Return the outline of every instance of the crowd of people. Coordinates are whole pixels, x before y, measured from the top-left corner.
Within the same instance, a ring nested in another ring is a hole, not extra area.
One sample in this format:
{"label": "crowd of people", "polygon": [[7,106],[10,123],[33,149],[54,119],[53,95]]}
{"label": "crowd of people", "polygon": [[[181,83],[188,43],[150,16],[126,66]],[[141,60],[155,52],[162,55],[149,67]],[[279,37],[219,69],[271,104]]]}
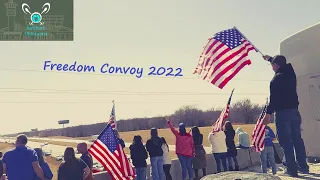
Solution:
{"label": "crowd of people", "polygon": [[[1,162],[2,164],[1,168],[0,168],[2,175],[0,179],[3,180],[50,180],[53,178],[53,174],[48,164],[44,158],[44,154],[41,148],[37,148],[33,149],[27,146],[28,139],[26,135],[20,134],[22,135],[18,135],[15,143],[16,147],[8,151],[4,154]],[[77,147],[77,151],[81,154],[81,158],[76,158],[75,151],[73,147],[66,147],[64,154],[64,161],[60,165],[58,171],[58,180],[94,180],[92,171],[93,161],[91,156],[88,152],[87,143],[80,143]]]}
{"label": "crowd of people", "polygon": [[[10,180],[52,180],[53,174],[47,162],[45,161],[44,154],[41,148],[37,148],[33,149],[27,146],[28,139],[26,135],[18,135],[15,143],[16,147],[6,152],[3,157],[1,163],[0,173],[2,173],[1,180],[9,179]],[[146,172],[147,164],[146,160],[150,157],[151,167],[151,176],[153,180],[171,180],[173,179],[170,173],[171,163],[170,149],[164,137],[159,137],[157,128],[151,128],[151,138],[144,144],[141,136],[137,135],[133,137],[133,143],[129,146],[132,163],[136,171],[137,176],[136,180],[146,180],[147,175]],[[190,179],[199,179],[199,170],[201,170],[202,176],[206,175],[207,160],[206,159],[206,152],[203,146],[203,136],[198,127],[194,126],[188,133],[184,124],[180,123],[177,131],[168,119],[168,125],[172,132],[176,141],[176,147],[175,151],[181,165],[182,175],[183,180]],[[239,171],[239,166],[237,160],[237,147],[247,148],[245,142],[249,141],[247,133],[242,130],[235,131],[232,126],[231,122],[226,121],[224,131],[209,133],[208,139],[211,144],[212,150],[217,166],[217,172],[221,172],[221,163],[224,171]],[[64,161],[60,164],[57,175],[58,180],[93,180],[94,169],[92,156],[88,152],[88,148],[86,143],[79,143],[77,146],[77,152],[81,154],[81,158],[76,158],[76,153],[73,147],[66,147],[64,154]],[[126,145],[115,128],[115,134],[123,149]],[[239,144],[235,146],[234,139],[237,131],[239,138]],[[260,157],[270,158],[270,154],[267,148],[265,154]],[[265,169],[265,163],[261,166]],[[271,166],[274,161],[270,160]],[[2,153],[0,153],[0,158],[2,157]],[[274,138],[274,135],[269,136]]]}
{"label": "crowd of people", "polygon": [[[265,56],[264,58],[270,62],[275,73],[274,77],[270,84],[270,102],[267,108],[263,121],[265,125],[264,149],[260,152],[261,166],[261,171],[266,174],[268,167],[271,167],[273,175],[277,173],[274,150],[273,140],[277,137],[280,145],[284,151],[284,160],[283,164],[287,167],[287,174],[293,177],[298,177],[298,171],[301,173],[309,173],[309,167],[306,161],[306,155],[304,143],[301,137],[301,116],[298,110],[299,103],[296,88],[296,77],[291,64],[287,64],[284,56],[274,56],[276,57]],[[32,149],[27,146],[28,138],[24,135],[19,135],[16,140],[16,147],[10,150],[5,153],[1,162],[0,169],[2,175],[0,180],[10,179],[11,180],[49,180],[53,178],[53,174],[43,157],[43,153],[40,148]],[[151,137],[144,145],[141,135],[134,136],[133,141],[129,148],[132,162],[135,168],[137,176],[136,180],[146,180],[146,172],[147,164],[146,160],[150,157],[151,167],[151,175],[153,180],[173,180],[170,173],[171,165],[171,160],[169,147],[164,137],[159,137],[157,128],[151,128]],[[207,165],[206,152],[203,146],[203,136],[198,127],[192,127],[191,131],[187,132],[185,124],[180,123],[178,130],[174,128],[170,121],[171,120],[167,120],[168,125],[172,132],[175,138],[175,152],[180,162],[182,179],[199,179],[199,169],[203,177],[207,174],[206,169]],[[223,131],[213,131],[208,134],[208,138],[216,164],[216,169],[217,173],[224,171],[238,171],[240,169],[237,158],[237,148],[249,149],[250,145],[249,135],[240,128],[234,129],[230,121],[224,122]],[[60,165],[58,171],[58,180],[93,180],[93,161],[91,156],[88,152],[87,143],[80,143],[77,147],[78,152],[82,154],[80,159],[76,158],[74,148],[70,147],[66,148],[64,154],[64,160]],[[275,113],[276,135],[273,131],[267,124],[270,122],[270,115]],[[115,130],[116,138],[124,149],[125,142],[121,139],[117,130]],[[236,146],[234,139],[237,133],[239,142]]]}
{"label": "crowd of people", "polygon": [[[169,147],[164,137],[159,137],[158,132],[156,128],[151,128],[151,138],[149,138],[144,146],[141,135],[134,136],[132,145],[130,147],[130,152],[132,161],[137,173],[137,180],[146,180],[147,160],[148,156],[150,157],[151,167],[151,176],[153,180],[172,180],[172,177],[170,173],[171,164],[171,160]],[[181,167],[182,180],[193,179],[200,179],[199,171],[200,169],[204,177],[206,174],[207,163],[206,152],[203,146],[203,136],[198,127],[195,126],[191,128],[191,132],[187,132],[185,125],[186,124],[180,123],[178,130],[174,128],[170,121],[168,119],[168,125],[172,132],[175,138],[175,152],[179,160]],[[241,148],[246,149],[250,148],[250,144],[249,135],[240,128],[240,127],[235,131],[230,121],[226,121],[222,131],[208,133],[208,140],[211,145],[212,151],[216,164],[216,169],[217,173],[225,171],[239,171],[239,166],[237,158],[237,148]],[[267,173],[267,166],[271,165],[273,174],[276,174],[275,162],[273,146],[274,133],[270,127],[266,125],[266,144],[267,148],[261,152],[261,163],[262,172]],[[236,146],[234,139],[236,134],[238,134],[239,143]],[[220,169],[222,165],[223,170]]]}

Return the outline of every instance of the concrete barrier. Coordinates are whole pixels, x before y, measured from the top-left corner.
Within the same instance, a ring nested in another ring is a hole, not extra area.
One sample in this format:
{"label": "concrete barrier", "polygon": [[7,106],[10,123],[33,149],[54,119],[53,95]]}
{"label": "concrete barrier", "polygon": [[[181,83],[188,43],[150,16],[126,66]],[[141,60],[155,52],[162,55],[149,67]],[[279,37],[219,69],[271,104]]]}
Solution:
{"label": "concrete barrier", "polygon": [[[239,164],[240,170],[245,169],[254,165],[259,165],[260,163],[260,157],[259,153],[255,152],[254,150],[248,149],[238,149],[238,154],[237,159]],[[180,180],[182,179],[181,174],[181,169],[180,164],[178,159],[173,159],[172,161],[171,170],[171,174],[173,179],[176,180]],[[207,174],[213,174],[217,172],[216,169],[216,163],[214,159],[213,154],[207,154],[206,159],[207,157]],[[94,179],[97,180],[111,180],[111,177],[105,172],[101,172],[103,173],[98,173],[94,174]],[[280,147],[276,142],[275,144],[275,148],[277,151],[281,159],[284,156]],[[150,175],[151,169],[150,165],[148,165],[147,168],[147,180],[151,180],[152,179]],[[200,178],[202,176],[202,172],[200,169],[199,174]]]}

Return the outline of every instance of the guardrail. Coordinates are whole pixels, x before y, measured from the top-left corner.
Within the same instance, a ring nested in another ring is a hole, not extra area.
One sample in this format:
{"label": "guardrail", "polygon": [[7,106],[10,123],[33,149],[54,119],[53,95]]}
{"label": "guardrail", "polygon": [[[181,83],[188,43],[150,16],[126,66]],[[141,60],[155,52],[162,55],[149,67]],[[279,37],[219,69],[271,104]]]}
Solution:
{"label": "guardrail", "polygon": [[[259,165],[260,163],[260,154],[250,149],[238,149],[238,155],[237,157],[240,169],[245,169],[252,166]],[[174,159],[173,161],[172,159],[171,172],[170,170],[173,179],[176,180],[182,180],[181,173],[181,169],[180,164],[178,159]],[[211,174],[216,173],[216,163],[212,154],[207,154],[206,159],[207,157],[207,174]],[[102,173],[98,173],[94,174],[94,179],[97,180],[111,180],[111,177],[105,172],[100,172]],[[282,160],[283,154],[283,153],[278,143],[275,143],[275,148],[279,155]],[[147,180],[151,180],[150,169],[150,165],[148,165],[147,168]],[[202,174],[202,171],[199,171],[199,175],[201,178]]]}

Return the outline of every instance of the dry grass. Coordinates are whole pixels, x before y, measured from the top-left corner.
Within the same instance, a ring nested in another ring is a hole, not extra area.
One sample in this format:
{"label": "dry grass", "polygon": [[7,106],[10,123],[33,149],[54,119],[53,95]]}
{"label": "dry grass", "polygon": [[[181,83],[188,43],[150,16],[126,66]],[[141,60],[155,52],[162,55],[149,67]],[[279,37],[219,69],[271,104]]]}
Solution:
{"label": "dry grass", "polygon": [[[140,131],[136,131],[120,132],[121,138],[126,142],[132,142],[133,138],[135,135],[139,135],[142,136],[144,143],[150,136],[150,130],[142,130]],[[170,130],[171,129],[160,129],[158,130],[159,136],[165,137],[166,140],[168,144],[173,145],[175,145],[175,138]],[[236,127],[241,127],[244,131],[248,133],[250,137],[250,143],[251,141],[251,135],[253,131],[255,124],[244,124],[240,125],[234,125],[234,129],[238,128]],[[203,143],[205,147],[206,146],[210,146],[209,142],[206,139],[207,136],[211,130],[211,126],[209,127],[200,127],[200,130],[202,134],[203,134],[205,138]],[[92,138],[90,137],[83,137],[79,138],[73,138],[75,139],[88,140]],[[268,125],[273,129],[276,134],[276,132],[275,125],[273,124]],[[51,137],[52,138],[57,138],[61,139],[66,138],[66,137],[65,137],[59,136]],[[235,142],[238,142],[238,138],[239,137],[235,136]],[[187,128],[187,132],[188,131],[192,128]],[[67,137],[68,138],[70,138],[71,137]]]}
{"label": "dry grass", "polygon": [[61,162],[62,161],[58,161],[54,158],[50,156],[46,156],[45,159],[49,166],[53,174],[53,179],[58,179],[58,174],[57,174],[59,166]]}

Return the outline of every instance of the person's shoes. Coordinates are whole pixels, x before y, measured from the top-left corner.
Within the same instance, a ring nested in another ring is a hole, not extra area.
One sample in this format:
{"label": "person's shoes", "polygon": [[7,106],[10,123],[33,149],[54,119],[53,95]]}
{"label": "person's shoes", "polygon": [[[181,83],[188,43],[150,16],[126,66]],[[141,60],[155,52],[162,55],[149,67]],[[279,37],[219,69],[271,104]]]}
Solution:
{"label": "person's shoes", "polygon": [[233,167],[229,167],[229,169],[228,167],[229,171],[234,171]]}
{"label": "person's shoes", "polygon": [[299,177],[298,173],[296,171],[295,173],[291,172],[287,167],[284,173],[290,176],[291,177]]}
{"label": "person's shoes", "polygon": [[300,169],[299,167],[298,172],[304,174],[309,174],[309,169],[301,168]]}
{"label": "person's shoes", "polygon": [[239,166],[236,166],[235,169],[235,171],[239,171]]}

